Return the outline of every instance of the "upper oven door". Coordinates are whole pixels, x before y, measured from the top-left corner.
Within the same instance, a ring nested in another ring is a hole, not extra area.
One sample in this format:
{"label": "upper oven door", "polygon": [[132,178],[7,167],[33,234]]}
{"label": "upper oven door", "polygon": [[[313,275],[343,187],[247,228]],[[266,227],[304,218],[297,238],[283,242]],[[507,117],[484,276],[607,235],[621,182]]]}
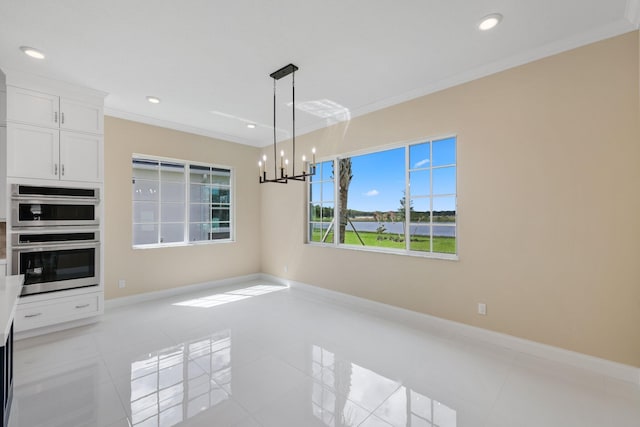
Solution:
{"label": "upper oven door", "polygon": [[34,227],[57,226],[69,226],[98,225],[99,223],[97,204],[91,200],[75,199],[71,200],[67,199],[29,198],[12,199],[11,211],[12,227]]}

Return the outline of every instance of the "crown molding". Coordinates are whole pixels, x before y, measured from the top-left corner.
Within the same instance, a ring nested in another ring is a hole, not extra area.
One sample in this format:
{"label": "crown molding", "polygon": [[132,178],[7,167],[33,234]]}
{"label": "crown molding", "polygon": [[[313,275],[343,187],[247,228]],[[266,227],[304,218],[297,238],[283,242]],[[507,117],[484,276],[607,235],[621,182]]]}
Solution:
{"label": "crown molding", "polygon": [[[626,19],[621,19],[609,25],[597,28],[587,32],[517,54],[503,60],[498,61],[454,75],[430,85],[351,110],[351,119],[443,90],[453,87],[522,65],[583,46],[626,33],[635,30],[637,26],[631,23]],[[329,119],[319,120],[303,128],[298,129],[297,134],[302,135],[326,127]],[[629,0],[629,4],[636,3],[636,19],[638,19],[638,6],[640,0]]]}
{"label": "crown molding", "polygon": [[235,143],[260,148],[261,146],[252,141],[240,138],[236,136],[201,128],[191,126],[171,121],[147,116],[135,113],[104,107],[104,113],[105,115],[155,126],[174,130],[193,134],[218,139],[227,142]]}

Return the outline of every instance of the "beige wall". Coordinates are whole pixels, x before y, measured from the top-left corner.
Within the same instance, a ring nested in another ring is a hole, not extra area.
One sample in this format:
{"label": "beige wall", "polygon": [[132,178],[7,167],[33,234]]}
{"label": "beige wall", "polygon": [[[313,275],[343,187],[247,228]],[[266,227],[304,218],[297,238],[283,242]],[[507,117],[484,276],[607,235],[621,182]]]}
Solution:
{"label": "beige wall", "polygon": [[[105,294],[107,299],[160,290],[260,272],[260,238],[259,223],[260,195],[255,177],[257,149],[214,139],[105,116]],[[233,167],[235,171],[236,197],[236,242],[224,243],[183,247],[132,250],[132,206],[131,187],[132,173],[131,162],[133,153],[143,154],[219,164]],[[126,279],[126,288],[118,289],[118,279]]]}
{"label": "beige wall", "polygon": [[[634,32],[519,67],[370,114],[299,138],[299,153],[317,146],[319,158],[390,143],[448,134],[458,134],[459,262],[304,245],[304,185],[266,186],[262,190],[262,271],[267,273],[623,363],[640,367],[640,176],[639,35]],[[487,303],[488,316],[476,315],[477,302]]]}

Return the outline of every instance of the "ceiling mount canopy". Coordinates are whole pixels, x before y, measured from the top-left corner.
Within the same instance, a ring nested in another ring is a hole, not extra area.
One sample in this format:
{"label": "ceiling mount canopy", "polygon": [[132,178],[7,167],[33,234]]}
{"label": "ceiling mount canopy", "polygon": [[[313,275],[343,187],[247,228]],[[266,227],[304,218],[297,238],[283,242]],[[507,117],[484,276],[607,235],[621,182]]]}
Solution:
{"label": "ceiling mount canopy", "polygon": [[[315,175],[315,147],[312,151],[312,160],[309,164],[303,154],[302,159],[302,173],[296,175],[295,118],[295,112],[296,108],[295,99],[295,73],[299,68],[295,65],[291,63],[269,74],[273,81],[273,162],[274,173],[273,178],[267,179],[267,154],[263,155],[262,160],[258,163],[260,171],[259,180],[260,183],[282,183],[286,184],[289,180],[300,181],[306,181],[306,178]],[[284,149],[280,153],[280,172],[278,175],[278,168],[276,162],[277,151],[276,142],[276,86],[277,80],[292,74],[292,165],[291,174],[289,174],[289,159],[284,157]]]}

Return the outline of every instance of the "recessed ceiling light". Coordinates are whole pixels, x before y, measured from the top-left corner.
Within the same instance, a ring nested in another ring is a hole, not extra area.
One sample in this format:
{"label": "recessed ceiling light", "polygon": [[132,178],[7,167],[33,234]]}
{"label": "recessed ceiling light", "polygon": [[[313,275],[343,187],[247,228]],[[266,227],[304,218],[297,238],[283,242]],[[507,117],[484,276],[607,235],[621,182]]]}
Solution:
{"label": "recessed ceiling light", "polygon": [[256,128],[256,124],[252,123],[248,123],[250,124],[247,124],[247,128],[251,129],[255,129]]}
{"label": "recessed ceiling light", "polygon": [[500,13],[495,13],[486,16],[482,19],[478,25],[478,29],[482,31],[486,31],[491,29],[500,23],[503,17]]}
{"label": "recessed ceiling light", "polygon": [[152,96],[147,96],[146,98],[148,102],[149,102],[153,104],[159,104],[161,102],[159,98]]}
{"label": "recessed ceiling light", "polygon": [[26,46],[21,46],[20,49],[22,52],[30,57],[37,59],[44,59],[45,55],[40,51],[34,48]]}

